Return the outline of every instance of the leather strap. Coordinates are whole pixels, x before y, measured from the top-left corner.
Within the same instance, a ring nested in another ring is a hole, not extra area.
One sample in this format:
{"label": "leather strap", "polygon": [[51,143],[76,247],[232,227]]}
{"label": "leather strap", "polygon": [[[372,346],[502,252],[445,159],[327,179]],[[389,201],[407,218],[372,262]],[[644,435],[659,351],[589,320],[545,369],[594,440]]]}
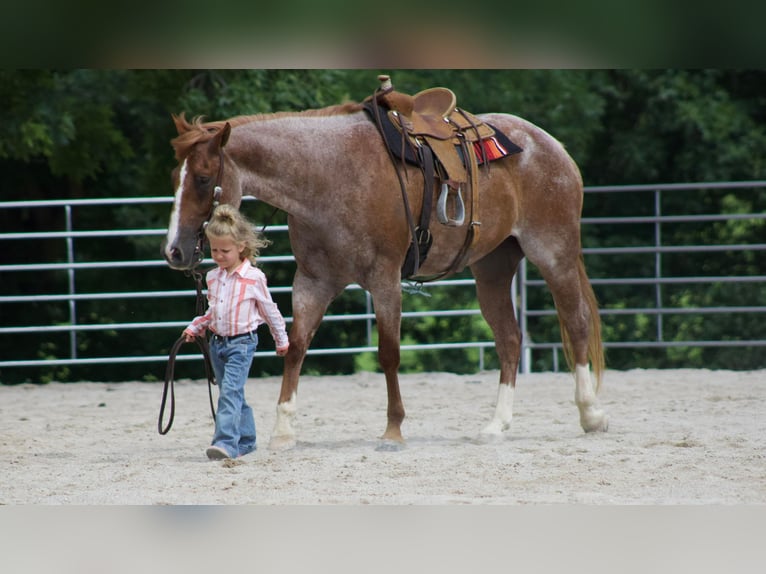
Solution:
{"label": "leather strap", "polygon": [[417,236],[409,201],[406,191],[406,187],[398,165],[391,150],[391,146],[386,137],[381,118],[379,105],[377,100],[379,93],[377,90],[372,96],[373,102],[372,108],[373,108],[378,129],[383,138],[386,149],[398,179],[400,185],[407,222],[410,229],[411,239],[410,248],[413,252],[414,260],[414,269],[413,274],[416,274],[419,269],[420,264],[419,251],[417,244]]}
{"label": "leather strap", "polygon": [[[183,334],[175,342],[170,352],[165,375],[165,380],[158,419],[158,433],[165,436],[173,424],[175,412],[174,373],[176,357],[179,349],[186,342]],[[212,416],[215,422],[216,416],[212,393],[212,386],[216,385],[207,339],[202,336],[197,336],[194,341],[202,352],[206,374],[208,382],[209,399]],[[195,279],[197,295],[196,304],[196,316],[204,313],[205,300],[202,291],[202,274],[194,270],[193,275]],[[168,396],[170,390],[170,413],[167,425],[163,426],[164,413]]]}

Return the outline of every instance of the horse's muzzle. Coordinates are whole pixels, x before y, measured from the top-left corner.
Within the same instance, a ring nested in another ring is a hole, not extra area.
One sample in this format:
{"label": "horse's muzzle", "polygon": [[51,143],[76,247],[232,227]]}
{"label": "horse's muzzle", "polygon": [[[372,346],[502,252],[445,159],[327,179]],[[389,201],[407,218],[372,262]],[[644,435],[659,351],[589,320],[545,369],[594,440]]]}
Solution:
{"label": "horse's muzzle", "polygon": [[187,270],[192,268],[197,262],[194,256],[194,249],[187,250],[185,251],[179,244],[168,246],[166,240],[161,243],[161,253],[164,258],[170,267],[177,270]]}

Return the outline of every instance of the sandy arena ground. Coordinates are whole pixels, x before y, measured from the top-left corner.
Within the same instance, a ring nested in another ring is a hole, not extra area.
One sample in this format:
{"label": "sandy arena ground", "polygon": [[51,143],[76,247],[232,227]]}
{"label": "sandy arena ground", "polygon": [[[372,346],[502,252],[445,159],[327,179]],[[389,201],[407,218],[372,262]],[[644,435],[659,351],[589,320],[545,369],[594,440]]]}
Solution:
{"label": "sandy arena ground", "polygon": [[581,431],[573,398],[573,378],[568,374],[543,373],[519,376],[512,428],[505,438],[487,444],[477,440],[479,431],[492,415],[498,372],[464,376],[442,373],[402,375],[401,386],[407,412],[404,429],[408,447],[399,452],[376,452],[377,438],[385,427],[385,387],[382,375],[370,373],[338,377],[303,377],[299,388],[296,449],[274,453],[267,448],[274,420],[279,378],[250,379],[247,394],[256,414],[259,450],[237,461],[209,462],[204,453],[213,431],[205,381],[176,381],[176,420],[167,436],[156,431],[162,383],[94,383],[0,386],[0,505],[369,505],[519,505],[526,504],[649,505],[766,504],[766,371],[636,370],[607,373],[600,400],[610,417],[610,432],[586,435]]}

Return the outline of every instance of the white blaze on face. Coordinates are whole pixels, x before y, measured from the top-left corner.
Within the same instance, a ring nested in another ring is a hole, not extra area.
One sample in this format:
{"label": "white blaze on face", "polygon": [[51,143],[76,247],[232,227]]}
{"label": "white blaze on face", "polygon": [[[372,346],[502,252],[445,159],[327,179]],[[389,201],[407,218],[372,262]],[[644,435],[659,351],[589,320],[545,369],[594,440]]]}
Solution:
{"label": "white blaze on face", "polygon": [[175,192],[174,203],[171,212],[167,235],[166,248],[166,255],[170,258],[172,246],[175,244],[178,232],[181,209],[181,199],[184,186],[184,182],[187,174],[187,160],[184,160],[180,170],[178,187]]}

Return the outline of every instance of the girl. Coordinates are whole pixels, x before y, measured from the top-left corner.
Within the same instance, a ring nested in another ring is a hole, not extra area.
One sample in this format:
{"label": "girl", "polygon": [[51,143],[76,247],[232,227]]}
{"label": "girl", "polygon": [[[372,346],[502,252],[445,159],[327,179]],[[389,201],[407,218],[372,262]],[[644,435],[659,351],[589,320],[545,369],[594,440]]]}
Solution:
{"label": "girl", "polygon": [[284,319],[269,293],[265,274],[254,266],[259,250],[269,244],[237,209],[228,205],[219,205],[215,209],[205,232],[210,245],[211,255],[217,266],[206,274],[208,309],[204,315],[196,317],[183,332],[186,341],[190,342],[208,329],[213,333],[210,343],[211,362],[219,388],[219,395],[214,437],[206,452],[209,459],[237,458],[256,449],[256,431],[253,413],[244,396],[244,388],[258,340],[256,332],[259,325],[267,323],[276,344],[276,355],[283,356],[287,353],[289,345]]}

